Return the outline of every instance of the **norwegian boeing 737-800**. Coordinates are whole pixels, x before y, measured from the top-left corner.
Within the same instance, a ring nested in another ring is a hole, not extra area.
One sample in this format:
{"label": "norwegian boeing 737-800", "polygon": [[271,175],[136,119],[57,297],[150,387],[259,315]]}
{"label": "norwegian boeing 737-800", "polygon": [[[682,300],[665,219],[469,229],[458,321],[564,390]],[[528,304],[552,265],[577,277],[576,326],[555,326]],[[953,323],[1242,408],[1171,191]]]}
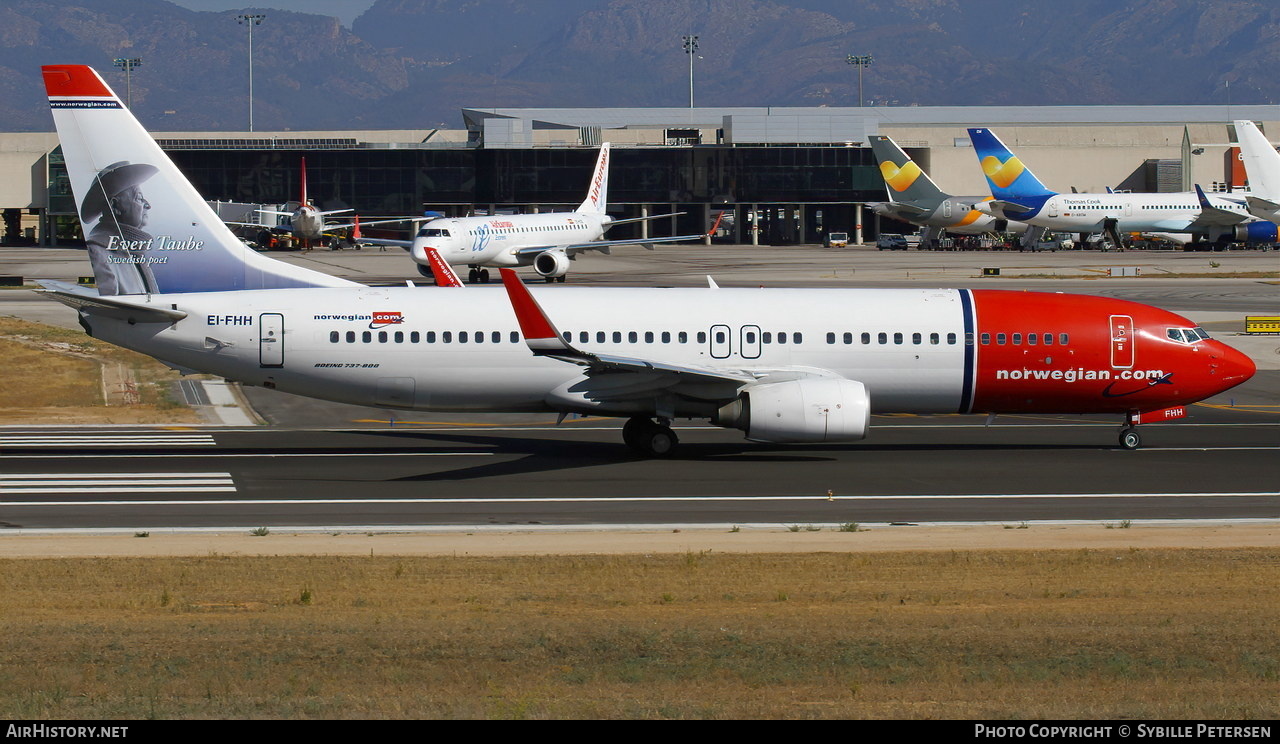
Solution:
{"label": "norwegian boeing 737-800", "polygon": [[1175,313],[1128,301],[1050,293],[952,289],[544,288],[534,294],[509,269],[502,272],[507,291],[461,291],[422,287],[370,287],[275,261],[247,249],[231,234],[94,70],[85,66],[48,66],[42,70],[83,225],[102,249],[98,290],[45,281],[47,296],[75,307],[88,334],[155,357],[177,368],[327,400],[404,410],[583,413],[627,418],[623,439],[641,453],[664,455],[677,443],[670,421],[690,417],[745,431],[751,440],[774,442],[839,442],[865,438],[871,413],[1106,413],[1123,417],[1122,447],[1139,446],[1134,424],[1182,416],[1185,406],[1249,380],[1255,369],[1251,361]]}

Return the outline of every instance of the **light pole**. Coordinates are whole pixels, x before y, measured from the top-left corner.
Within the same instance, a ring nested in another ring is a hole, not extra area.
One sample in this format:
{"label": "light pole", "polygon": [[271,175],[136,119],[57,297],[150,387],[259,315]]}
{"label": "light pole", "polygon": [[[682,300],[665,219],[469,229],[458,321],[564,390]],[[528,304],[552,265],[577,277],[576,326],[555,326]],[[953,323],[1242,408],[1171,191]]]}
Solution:
{"label": "light pole", "polygon": [[126,106],[131,109],[131,70],[140,66],[142,62],[140,58],[115,58],[114,65],[125,72],[126,76]]}
{"label": "light pole", "polygon": [[686,35],[682,37],[684,50],[689,56],[689,107],[694,109],[694,57],[697,51],[699,37],[696,35]]}
{"label": "light pole", "polygon": [[254,131],[253,114],[253,30],[255,26],[260,25],[265,18],[265,14],[244,14],[236,16],[239,24],[248,25],[249,61],[249,132]]}
{"label": "light pole", "polygon": [[863,107],[863,88],[862,77],[863,68],[870,65],[873,61],[872,55],[848,55],[846,61],[849,65],[856,65],[858,69],[859,107]]}

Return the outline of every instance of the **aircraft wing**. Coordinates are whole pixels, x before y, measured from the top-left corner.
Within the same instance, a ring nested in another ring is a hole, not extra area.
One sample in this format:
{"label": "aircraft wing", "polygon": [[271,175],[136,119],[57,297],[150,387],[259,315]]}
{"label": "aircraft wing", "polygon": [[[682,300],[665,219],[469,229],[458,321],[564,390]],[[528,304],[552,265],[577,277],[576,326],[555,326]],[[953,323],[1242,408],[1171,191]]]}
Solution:
{"label": "aircraft wing", "polygon": [[523,259],[531,260],[535,256],[548,250],[560,250],[571,256],[590,250],[597,250],[607,253],[611,247],[637,245],[642,246],[649,250],[653,250],[653,244],[697,240],[704,238],[706,234],[699,234],[658,238],[632,239],[604,241],[595,241],[562,245],[527,246],[515,250],[515,255]]}
{"label": "aircraft wing", "polygon": [[224,224],[238,226],[257,228],[261,230],[268,230],[274,232],[285,233],[290,232],[291,228],[287,226],[283,226],[265,225],[257,223],[248,223],[224,220]]}
{"label": "aircraft wing", "polygon": [[685,215],[686,212],[671,213],[658,215],[653,215],[641,217],[612,220],[606,225],[606,229],[616,225],[631,223],[654,220],[671,217]]}
{"label": "aircraft wing", "polygon": [[79,310],[86,310],[95,314],[136,322],[156,322],[171,323],[187,317],[187,313],[179,310],[143,304],[124,299],[129,295],[105,297],[98,295],[97,291],[53,280],[39,280],[38,283],[45,289],[39,290],[40,294]]}
{"label": "aircraft wing", "polygon": [[362,227],[381,224],[411,222],[420,221],[428,221],[436,218],[414,217],[402,217],[400,218],[392,218],[370,221],[365,221],[336,224],[330,224],[326,223],[324,227],[325,231],[347,229],[355,227],[357,224]]}
{"label": "aircraft wing", "polygon": [[1196,184],[1195,189],[1201,208],[1200,214],[1193,220],[1192,225],[1199,226],[1233,226],[1252,219],[1251,215],[1238,213],[1216,207],[1211,204],[1200,185]]}
{"label": "aircraft wing", "polygon": [[360,244],[371,245],[380,245],[400,247],[406,250],[410,250],[413,244],[413,240],[401,240],[395,239],[373,238],[361,236],[356,242]]}
{"label": "aircraft wing", "polygon": [[1263,198],[1252,196],[1246,196],[1246,202],[1251,209],[1268,212],[1280,211],[1280,204]]}

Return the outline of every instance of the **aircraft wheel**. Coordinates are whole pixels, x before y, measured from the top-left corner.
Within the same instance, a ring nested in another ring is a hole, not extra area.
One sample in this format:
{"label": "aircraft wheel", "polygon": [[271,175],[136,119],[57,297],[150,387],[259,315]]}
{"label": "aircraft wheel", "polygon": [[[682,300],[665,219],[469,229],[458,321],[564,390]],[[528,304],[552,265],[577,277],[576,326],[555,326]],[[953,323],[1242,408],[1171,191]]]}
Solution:
{"label": "aircraft wheel", "polygon": [[553,277],[544,277],[545,283],[551,283],[555,282],[555,278]]}
{"label": "aircraft wheel", "polygon": [[467,282],[473,284],[477,282],[479,273],[477,269],[473,268],[469,270]]}
{"label": "aircraft wheel", "polygon": [[417,267],[418,272],[424,277],[430,279],[434,279],[434,275],[430,267],[422,264],[418,264]]}
{"label": "aircraft wheel", "polygon": [[1127,450],[1137,450],[1141,445],[1141,440],[1140,436],[1136,430],[1132,428],[1125,428],[1120,432],[1119,443],[1121,448]]}
{"label": "aircraft wheel", "polygon": [[489,283],[490,276],[487,269],[481,269],[478,273],[479,283]]}
{"label": "aircraft wheel", "polygon": [[562,283],[566,282],[567,276],[568,275],[563,275],[561,276],[556,278],[557,283]]}
{"label": "aircraft wheel", "polygon": [[623,430],[623,437],[627,445],[640,454],[649,457],[664,457],[669,455],[678,443],[678,439],[669,426],[656,423],[646,418],[639,417],[629,419]]}

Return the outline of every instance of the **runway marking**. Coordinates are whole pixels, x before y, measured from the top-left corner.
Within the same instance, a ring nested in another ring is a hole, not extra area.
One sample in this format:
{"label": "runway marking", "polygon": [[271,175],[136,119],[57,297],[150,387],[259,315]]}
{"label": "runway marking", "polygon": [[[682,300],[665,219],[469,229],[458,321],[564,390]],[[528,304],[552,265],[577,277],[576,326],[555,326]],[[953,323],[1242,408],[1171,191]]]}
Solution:
{"label": "runway marking", "polygon": [[327,458],[342,457],[358,458],[379,457],[445,457],[494,456],[494,452],[407,452],[380,452],[370,453],[348,452],[276,453],[205,453],[199,452],[151,454],[110,454],[28,455],[0,455],[0,460],[11,459],[33,460],[44,459],[66,460],[81,459],[103,459],[108,457],[112,460],[135,459],[166,459],[170,458],[193,459],[252,458],[308,458],[323,457]]}
{"label": "runway marking", "polygon": [[[230,473],[85,473],[63,474],[37,473],[0,475],[0,497],[15,494],[114,493],[235,492],[236,488]],[[4,506],[41,502],[0,502]]]}
{"label": "runway marking", "polygon": [[37,448],[44,447],[73,447],[96,448],[151,446],[217,446],[212,434],[202,433],[175,433],[69,434],[0,435],[0,448],[7,447]]}
{"label": "runway marking", "polygon": [[933,495],[854,495],[829,497],[825,494],[796,496],[650,496],[628,497],[503,497],[485,498],[325,499],[163,500],[121,501],[5,502],[3,506],[203,506],[228,505],[240,506],[293,505],[380,505],[403,504],[410,505],[441,504],[445,505],[468,504],[605,503],[726,502],[801,502],[824,501],[957,500],[1077,499],[1176,498],[1263,497],[1279,497],[1280,492],[1216,492],[1212,493],[1110,493],[1088,494],[955,494]]}

